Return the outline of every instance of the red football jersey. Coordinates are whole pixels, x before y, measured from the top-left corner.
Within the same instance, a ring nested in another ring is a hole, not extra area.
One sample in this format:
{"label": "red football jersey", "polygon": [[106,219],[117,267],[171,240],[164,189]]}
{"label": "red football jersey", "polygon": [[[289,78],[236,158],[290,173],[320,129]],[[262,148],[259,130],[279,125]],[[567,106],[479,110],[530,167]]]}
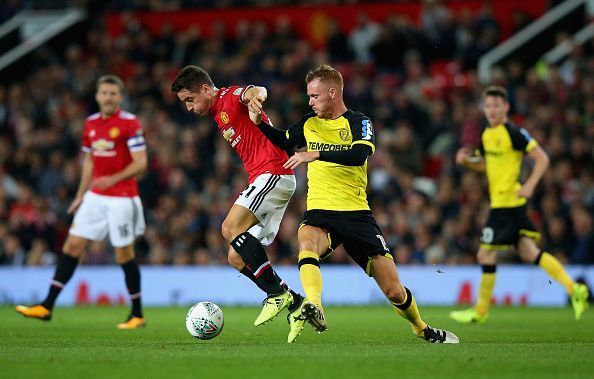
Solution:
{"label": "red football jersey", "polygon": [[[136,116],[123,110],[119,110],[107,119],[102,118],[100,112],[87,117],[83,136],[82,151],[92,154],[93,166],[93,179],[114,174],[122,170],[132,162],[131,152],[145,150],[146,146],[142,128]],[[104,191],[92,186],[91,191],[101,195],[124,197],[133,197],[138,195],[137,178],[128,178],[117,183]]]}
{"label": "red football jersey", "polygon": [[[248,180],[251,184],[257,176],[266,173],[280,175],[293,174],[293,170],[283,168],[283,164],[289,159],[286,152],[270,142],[255,124],[250,120],[248,108],[243,101],[243,93],[252,86],[241,87],[233,86],[228,88],[220,88],[210,113],[218,124],[218,128],[223,137],[228,141],[239,156],[249,176]],[[263,111],[262,116],[262,122],[272,125],[267,115]]]}

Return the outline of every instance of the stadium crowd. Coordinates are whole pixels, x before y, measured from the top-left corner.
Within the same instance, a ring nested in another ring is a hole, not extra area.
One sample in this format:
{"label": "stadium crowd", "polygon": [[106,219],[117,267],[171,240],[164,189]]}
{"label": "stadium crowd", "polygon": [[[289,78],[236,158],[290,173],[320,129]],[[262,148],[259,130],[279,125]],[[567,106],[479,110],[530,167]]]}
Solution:
{"label": "stadium crowd", "polygon": [[[455,168],[452,157],[459,146],[477,146],[484,123],[480,108],[481,85],[474,70],[479,57],[500,41],[500,28],[487,6],[475,13],[468,11],[457,14],[433,1],[424,7],[418,26],[400,15],[390,15],[381,24],[359,14],[357,26],[346,35],[335,21],[330,23],[325,49],[317,50],[299,38],[286,18],[279,18],[270,29],[265,23],[239,22],[234,31],[235,38],[228,38],[223,24],[216,24],[212,38],[203,38],[198,25],[176,34],[165,24],[159,35],[153,35],[128,13],[126,33],[113,38],[100,21],[91,24],[85,44],[69,46],[64,54],[45,48],[35,53],[36,68],[25,78],[0,88],[0,265],[47,265],[54,264],[71,222],[66,212],[79,183],[81,133],[86,116],[96,111],[94,99],[95,81],[101,74],[114,73],[125,79],[127,98],[123,108],[138,115],[144,128],[149,149],[149,170],[139,181],[147,222],[147,230],[136,246],[139,263],[160,265],[225,264],[228,247],[219,230],[226,212],[247,183],[237,158],[212,122],[187,113],[168,89],[177,69],[191,63],[205,68],[216,80],[215,85],[252,84],[266,86],[270,93],[265,109],[277,127],[286,128],[309,111],[303,78],[308,69],[327,61],[340,69],[345,78],[345,102],[371,117],[378,135],[376,153],[370,158],[369,197],[372,209],[399,264],[474,264],[480,232],[488,213],[488,195],[484,177]],[[542,232],[541,246],[567,263],[594,264],[594,43],[582,47],[576,46],[568,59],[558,66],[524,67],[514,60],[493,74],[493,82],[508,88],[514,121],[528,130],[551,156],[551,166],[529,207],[531,216]],[[298,187],[283,221],[277,240],[268,250],[272,261],[287,265],[296,263],[296,233],[305,205],[306,171],[297,170]],[[87,264],[112,264],[114,259],[109,246],[97,241],[83,260]],[[348,262],[341,249],[329,258],[334,263]],[[525,14],[514,17],[518,30],[528,21]]]}

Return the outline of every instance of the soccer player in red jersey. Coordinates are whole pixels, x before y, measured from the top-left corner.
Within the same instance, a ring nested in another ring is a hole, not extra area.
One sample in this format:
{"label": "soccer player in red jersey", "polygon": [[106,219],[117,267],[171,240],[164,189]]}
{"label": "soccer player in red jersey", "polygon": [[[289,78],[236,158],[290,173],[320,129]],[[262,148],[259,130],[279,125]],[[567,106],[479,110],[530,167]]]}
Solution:
{"label": "soccer player in red jersey", "polygon": [[146,145],[142,128],[136,116],[120,109],[124,87],[122,80],[118,76],[106,75],[99,78],[97,84],[96,98],[100,111],[88,117],[85,124],[82,147],[84,154],[81,178],[76,196],[67,212],[75,215],[46,298],[41,304],[30,307],[18,305],[15,310],[27,317],[50,320],[54,304],[60,292],[72,276],[80,258],[91,240],[102,240],[109,234],[110,240],[115,249],[116,261],[122,266],[132,305],[131,313],[126,321],[117,325],[118,329],[133,329],[146,325],[141,309],[140,270],[135,260],[134,243],[135,238],[144,233],[145,225],[142,206],[138,193],[136,176],[147,169]]}
{"label": "soccer player in red jersey", "polygon": [[267,293],[267,297],[263,304],[263,308],[253,325],[260,325],[276,316],[283,308],[298,308],[302,299],[300,295],[288,289],[272,268],[263,245],[269,245],[275,238],[288,203],[295,189],[296,183],[293,170],[282,167],[288,156],[285,151],[271,143],[258,127],[261,123],[272,125],[262,107],[267,97],[267,88],[254,86],[236,86],[217,88],[207,72],[196,66],[188,66],[180,70],[172,84],[171,88],[188,110],[199,116],[210,115],[216,121],[220,134],[228,141],[239,156],[249,176],[247,188],[241,193],[222,224],[222,234],[229,243],[228,262]]}

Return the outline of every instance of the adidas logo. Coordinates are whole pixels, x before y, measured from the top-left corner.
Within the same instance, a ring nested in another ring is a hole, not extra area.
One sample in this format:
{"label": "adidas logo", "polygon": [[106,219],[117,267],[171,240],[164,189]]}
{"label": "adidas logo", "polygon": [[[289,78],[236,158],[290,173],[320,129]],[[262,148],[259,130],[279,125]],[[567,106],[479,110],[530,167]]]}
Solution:
{"label": "adidas logo", "polygon": [[280,309],[283,305],[284,301],[282,300],[284,299],[276,298],[274,300],[275,305]]}
{"label": "adidas logo", "polygon": [[235,243],[235,245],[239,248],[241,247],[244,242],[245,242],[246,238],[245,236],[242,236],[238,237]]}

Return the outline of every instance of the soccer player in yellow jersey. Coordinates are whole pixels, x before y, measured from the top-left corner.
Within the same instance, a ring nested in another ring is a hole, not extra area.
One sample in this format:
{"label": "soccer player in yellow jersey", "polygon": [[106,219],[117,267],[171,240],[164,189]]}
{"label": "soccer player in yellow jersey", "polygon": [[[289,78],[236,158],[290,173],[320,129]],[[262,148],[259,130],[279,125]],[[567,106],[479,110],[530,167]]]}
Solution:
{"label": "soccer player in yellow jersey", "polygon": [[373,217],[366,197],[367,175],[367,157],[375,151],[375,136],[370,118],[360,113],[347,109],[343,100],[343,80],[339,71],[327,65],[323,65],[307,74],[306,79],[309,104],[314,111],[283,133],[274,133],[268,128],[267,137],[280,146],[301,148],[306,147],[306,151],[296,153],[286,162],[285,167],[292,169],[303,163],[308,163],[308,179],[307,210],[298,232],[300,277],[306,297],[300,308],[290,314],[291,328],[288,338],[289,344],[296,339],[307,320],[319,333],[327,329],[322,304],[322,278],[318,263],[342,243],[349,256],[369,275],[373,277],[398,314],[410,322],[414,334],[428,342],[439,343],[458,343],[458,338],[451,332],[430,327],[422,320],[412,293],[400,283],[395,263],[385,242],[382,232]]}
{"label": "soccer player in yellow jersey", "polygon": [[[588,290],[585,285],[576,283],[570,278],[559,261],[551,254],[540,250],[534,241],[541,237],[527,216],[525,203],[532,195],[538,183],[548,168],[549,162],[548,156],[544,151],[525,129],[515,127],[508,119],[509,104],[506,90],[498,86],[490,86],[482,93],[484,112],[489,125],[482,134],[478,153],[474,157],[468,148],[462,148],[457,152],[456,159],[457,164],[478,172],[486,172],[489,184],[490,202],[490,211],[487,223],[482,232],[480,247],[477,254],[477,259],[482,268],[482,274],[477,302],[474,308],[451,312],[450,316],[455,320],[462,323],[481,323],[487,320],[491,296],[495,282],[497,250],[516,245],[521,260],[538,265],[552,278],[564,286],[570,296],[576,320],[580,318],[587,308]],[[518,180],[524,154],[530,156],[535,163],[530,175],[524,183],[520,184]]]}

